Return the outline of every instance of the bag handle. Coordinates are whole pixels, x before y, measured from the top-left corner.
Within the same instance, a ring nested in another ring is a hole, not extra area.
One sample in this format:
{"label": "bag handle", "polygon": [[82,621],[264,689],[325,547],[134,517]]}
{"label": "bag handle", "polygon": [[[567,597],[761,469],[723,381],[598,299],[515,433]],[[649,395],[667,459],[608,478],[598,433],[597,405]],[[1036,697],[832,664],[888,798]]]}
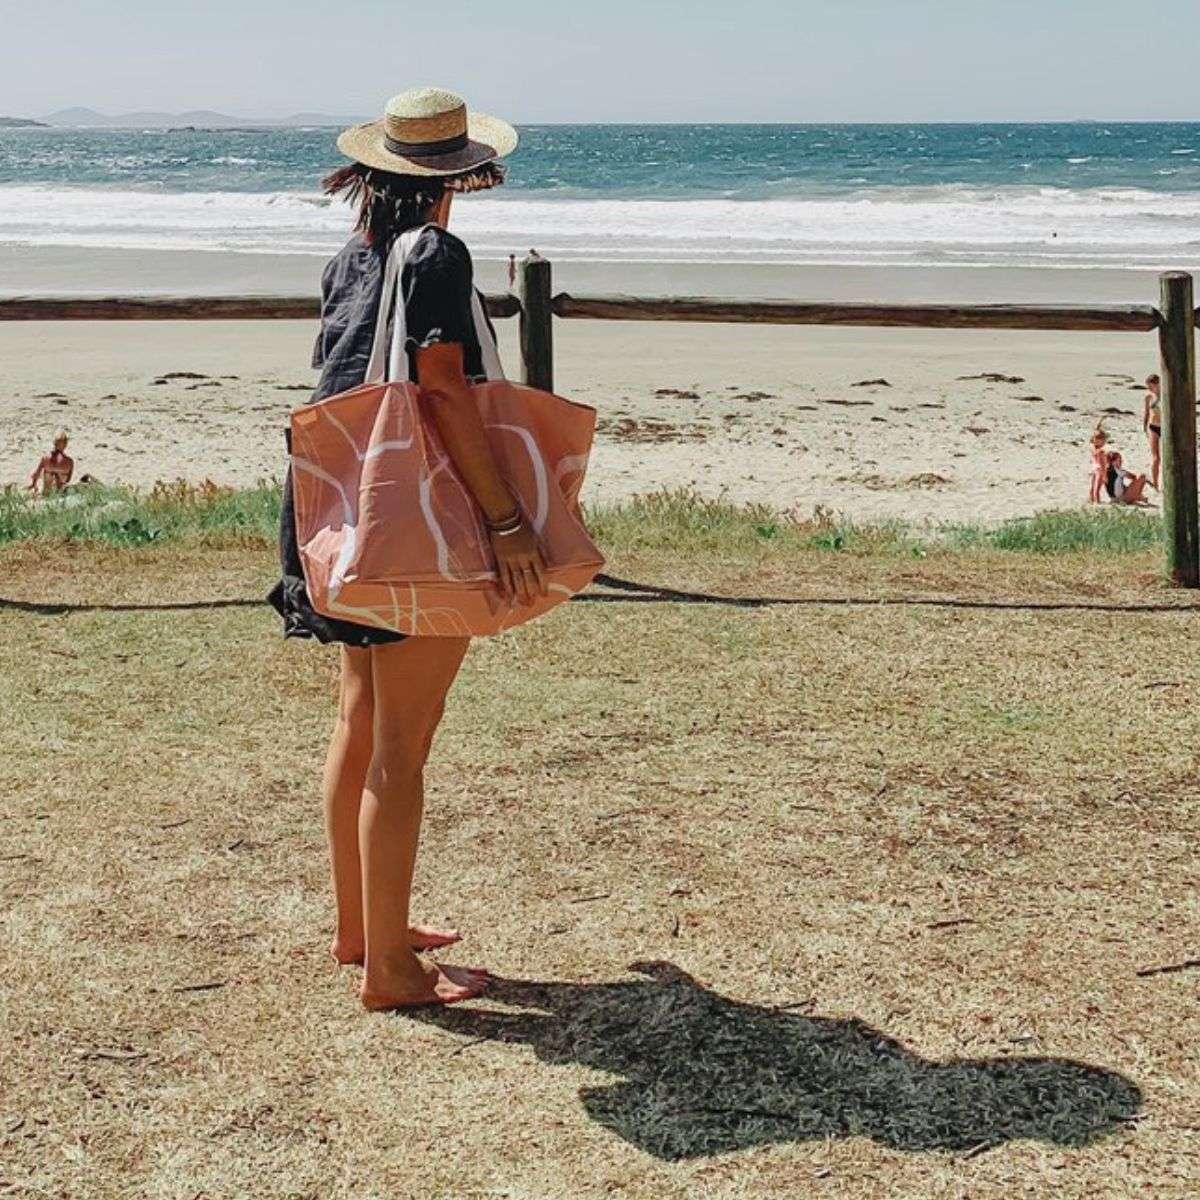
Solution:
{"label": "bag handle", "polygon": [[[409,381],[411,368],[406,343],[406,327],[403,291],[403,266],[428,224],[404,232],[394,240],[386,261],[371,353],[363,383],[378,384],[386,380]],[[476,335],[480,345],[484,374],[488,380],[504,380],[505,376],[494,337],[488,323],[478,291],[471,287],[471,312]],[[388,320],[392,317],[392,335],[389,347],[387,337]]]}

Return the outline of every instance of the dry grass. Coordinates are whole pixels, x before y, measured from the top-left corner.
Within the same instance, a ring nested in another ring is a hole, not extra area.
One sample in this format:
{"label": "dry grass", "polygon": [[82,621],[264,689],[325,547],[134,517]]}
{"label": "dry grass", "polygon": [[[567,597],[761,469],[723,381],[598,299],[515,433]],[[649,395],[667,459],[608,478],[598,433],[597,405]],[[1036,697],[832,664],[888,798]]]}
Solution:
{"label": "dry grass", "polygon": [[[1199,971],[1139,977],[1138,970],[1200,957],[1194,842],[1199,819],[1196,608],[1158,587],[1155,556],[1041,558],[980,553],[912,559],[796,552],[769,559],[618,557],[613,573],[711,592],[880,600],[899,597],[1014,602],[1012,608],[829,604],[758,608],[658,602],[577,603],[540,624],[473,648],[434,752],[419,915],[459,923],[470,939],[457,961],[484,962],[509,979],[488,1002],[427,1017],[363,1016],[354,999],[355,971],[334,971],[316,781],[331,710],[333,654],[279,640],[271,613],[258,605],[154,609],[159,604],[261,595],[271,575],[270,553],[248,549],[11,547],[0,554],[1,591],[25,606],[0,608],[0,700],[6,739],[0,808],[3,952],[0,1195],[90,1197],[855,1197],[1187,1197],[1200,1188]],[[1028,603],[1109,606],[1092,611],[1020,607]]]}

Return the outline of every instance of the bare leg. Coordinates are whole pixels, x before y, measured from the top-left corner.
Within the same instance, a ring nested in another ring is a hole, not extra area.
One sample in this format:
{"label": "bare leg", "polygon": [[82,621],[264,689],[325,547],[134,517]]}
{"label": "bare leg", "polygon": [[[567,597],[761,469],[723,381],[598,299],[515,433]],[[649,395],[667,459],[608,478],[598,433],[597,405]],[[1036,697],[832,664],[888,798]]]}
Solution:
{"label": "bare leg", "polygon": [[451,1002],[480,994],[486,983],[485,974],[438,966],[420,959],[411,948],[408,929],[411,892],[423,807],[423,768],[450,688],[469,644],[468,639],[410,638],[402,642],[371,648],[374,710],[374,745],[361,805],[359,835],[362,871],[366,966],[362,995],[364,1006],[374,1009]]}
{"label": "bare leg", "polygon": [[330,951],[339,963],[361,962],[364,951],[361,874],[358,839],[359,811],[363,787],[372,752],[374,709],[370,649],[341,647],[341,678],[338,712],[325,763],[323,787],[326,825],[337,914],[336,934]]}
{"label": "bare leg", "polygon": [[1161,436],[1150,431],[1149,436],[1151,455],[1151,466],[1150,481],[1155,490],[1160,490],[1161,452]]}
{"label": "bare leg", "polygon": [[1147,480],[1146,475],[1138,475],[1133,481],[1129,483],[1122,497],[1122,503],[1129,504],[1137,504],[1143,501]]}
{"label": "bare leg", "polygon": [[[372,754],[374,703],[370,649],[343,646],[341,653],[341,677],[338,712],[325,763],[323,792],[326,824],[338,923],[330,953],[341,964],[362,963],[364,956],[362,883],[358,831],[361,799]],[[423,951],[451,945],[461,939],[456,931],[417,926],[409,931],[412,946]]]}

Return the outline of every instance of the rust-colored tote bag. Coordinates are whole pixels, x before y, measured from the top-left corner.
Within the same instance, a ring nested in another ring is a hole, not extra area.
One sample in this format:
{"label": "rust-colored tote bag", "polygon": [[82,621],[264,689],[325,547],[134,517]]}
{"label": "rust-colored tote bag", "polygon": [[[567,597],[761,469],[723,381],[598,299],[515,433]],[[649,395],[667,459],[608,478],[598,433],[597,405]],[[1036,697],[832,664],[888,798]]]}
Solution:
{"label": "rust-colored tote bag", "polygon": [[[547,562],[548,595],[526,605],[502,596],[483,516],[446,452],[416,384],[409,382],[401,276],[403,264],[422,230],[417,228],[396,239],[387,261],[372,355],[364,384],[291,413],[292,471],[298,544],[311,604],[322,615],[412,635],[461,637],[497,634],[540,615],[588,585],[604,562],[582,522],[578,502],[594,434],[596,410],[549,393],[506,381],[478,295],[473,295],[473,314],[488,381],[472,388],[503,477],[538,536]],[[386,373],[384,367],[390,309],[393,329]]]}

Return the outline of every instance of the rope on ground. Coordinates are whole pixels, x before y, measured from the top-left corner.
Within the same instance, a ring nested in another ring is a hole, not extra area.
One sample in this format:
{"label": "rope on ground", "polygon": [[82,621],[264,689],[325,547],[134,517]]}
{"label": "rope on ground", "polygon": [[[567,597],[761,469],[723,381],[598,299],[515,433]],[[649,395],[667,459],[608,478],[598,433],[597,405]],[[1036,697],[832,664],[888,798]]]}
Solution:
{"label": "rope on ground", "polygon": [[[586,591],[571,598],[577,602],[610,603],[665,603],[710,605],[754,609],[781,607],[905,608],[913,607],[989,611],[1064,612],[1115,614],[1167,614],[1200,613],[1200,601],[1173,603],[1102,603],[1077,601],[994,600],[953,597],[887,596],[809,596],[805,597],[753,596],[734,596],[678,589],[663,585],[642,583],[600,573],[593,582],[608,592]],[[265,598],[226,598],[146,604],[96,604],[42,601],[37,602],[0,597],[0,611],[8,610],[39,616],[57,616],[82,613],[181,612],[266,606]]]}

